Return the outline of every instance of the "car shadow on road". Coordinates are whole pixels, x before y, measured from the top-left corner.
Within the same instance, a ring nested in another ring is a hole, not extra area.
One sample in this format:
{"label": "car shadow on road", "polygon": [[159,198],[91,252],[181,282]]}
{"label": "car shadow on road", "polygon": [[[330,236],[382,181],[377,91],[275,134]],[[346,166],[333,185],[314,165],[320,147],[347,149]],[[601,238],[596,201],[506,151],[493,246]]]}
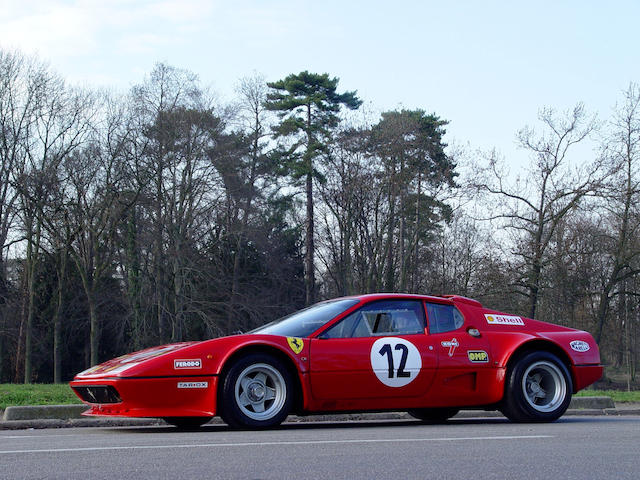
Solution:
{"label": "car shadow on road", "polygon": [[[270,429],[260,429],[261,432],[340,429],[345,430],[352,429],[396,427],[433,427],[469,425],[489,425],[512,424],[506,418],[496,417],[492,418],[475,418],[453,419],[443,423],[433,424],[416,420],[366,420],[344,421],[323,421],[289,422]],[[249,431],[253,429],[242,429],[232,428],[225,424],[217,423],[210,423],[197,428],[181,429],[167,425],[113,428],[107,429],[118,433],[129,434],[141,434],[148,433],[152,434],[165,433],[184,433],[182,432],[209,434],[215,432],[234,432]]]}

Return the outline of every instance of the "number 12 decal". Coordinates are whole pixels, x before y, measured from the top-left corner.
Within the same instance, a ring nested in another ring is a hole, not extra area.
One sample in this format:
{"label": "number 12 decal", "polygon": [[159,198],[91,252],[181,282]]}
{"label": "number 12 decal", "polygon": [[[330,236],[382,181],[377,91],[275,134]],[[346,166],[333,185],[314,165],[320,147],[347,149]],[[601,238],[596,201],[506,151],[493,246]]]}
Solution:
{"label": "number 12 decal", "polygon": [[[405,368],[409,350],[407,346],[399,343],[395,345],[394,350],[400,350],[402,354],[399,367],[396,376],[399,378],[406,377],[410,377],[410,373],[405,371],[404,368]],[[380,355],[387,355],[388,365],[388,378],[394,378],[394,361],[392,352],[391,347],[389,343],[385,343],[380,350]]]}
{"label": "number 12 decal", "polygon": [[414,380],[419,373],[422,363],[418,349],[410,342],[404,339],[395,337],[384,337],[375,341],[372,346],[370,355],[372,368],[378,379],[384,384],[390,387],[402,387]]}

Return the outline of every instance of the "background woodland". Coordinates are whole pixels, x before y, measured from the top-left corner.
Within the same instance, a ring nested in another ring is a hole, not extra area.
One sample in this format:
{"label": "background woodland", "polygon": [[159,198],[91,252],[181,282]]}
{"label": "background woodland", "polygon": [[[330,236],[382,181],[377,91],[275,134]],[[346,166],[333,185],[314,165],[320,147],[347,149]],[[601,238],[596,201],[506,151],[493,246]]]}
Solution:
{"label": "background woodland", "polygon": [[590,331],[598,342],[608,372],[622,372],[631,386],[638,363],[640,319],[640,90],[633,84],[619,94],[609,118],[597,119],[581,103],[568,110],[542,107],[532,123],[513,133],[530,160],[522,168],[495,151],[475,151],[471,146],[449,145],[445,128],[450,120],[417,106],[373,114],[355,92],[342,92],[338,78],[304,71],[269,83],[258,74],[239,80],[235,99],[222,103],[190,72],[162,64],[126,93],[72,87],[46,64],[16,51],[0,51],[0,382],[62,382],[89,366],[124,353],[162,343],[203,339],[249,330],[321,299],[370,292],[454,293],[478,299],[488,307]]}

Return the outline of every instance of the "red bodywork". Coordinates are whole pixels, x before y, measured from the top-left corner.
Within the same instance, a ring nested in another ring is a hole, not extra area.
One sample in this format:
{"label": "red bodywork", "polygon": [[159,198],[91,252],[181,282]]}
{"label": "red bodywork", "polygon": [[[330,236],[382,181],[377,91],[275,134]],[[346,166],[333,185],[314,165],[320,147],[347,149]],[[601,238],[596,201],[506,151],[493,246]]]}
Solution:
{"label": "red bodywork", "polygon": [[[456,296],[439,297],[393,294],[373,294],[354,297],[358,302],[307,337],[301,339],[267,334],[244,334],[197,342],[187,342],[151,348],[114,359],[78,374],[70,385],[82,400],[91,407],[85,414],[134,417],[208,417],[216,415],[219,389],[227,368],[240,356],[257,351],[268,352],[282,359],[297,379],[296,414],[338,411],[374,411],[437,407],[496,407],[504,396],[506,374],[510,359],[523,351],[544,350],[552,352],[565,363],[571,374],[574,393],[598,380],[603,375],[598,348],[590,333],[486,309],[478,301]],[[411,382],[402,386],[386,386],[374,372],[372,347],[379,337],[344,338],[322,338],[322,333],[352,312],[371,302],[385,299],[409,299],[431,304],[454,305],[464,317],[463,326],[445,333],[430,333],[428,328],[422,333],[392,337],[413,344],[419,355],[419,371]],[[502,323],[489,323],[497,317]]]}

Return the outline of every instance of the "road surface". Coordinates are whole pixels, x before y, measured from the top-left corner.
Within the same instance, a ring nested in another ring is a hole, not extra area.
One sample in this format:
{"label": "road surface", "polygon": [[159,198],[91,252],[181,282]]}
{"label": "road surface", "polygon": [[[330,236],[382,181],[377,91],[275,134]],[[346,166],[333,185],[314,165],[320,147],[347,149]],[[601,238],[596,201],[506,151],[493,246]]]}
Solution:
{"label": "road surface", "polygon": [[182,432],[170,427],[82,428],[0,432],[0,477],[8,479],[190,479],[374,479],[378,478],[419,479],[503,479],[507,478],[542,479],[640,479],[640,417],[578,417],[563,417],[553,424],[513,424],[501,418],[455,419],[444,425],[433,426],[410,421],[287,424],[276,430],[260,431],[233,431],[222,425],[209,425],[198,431]]}

